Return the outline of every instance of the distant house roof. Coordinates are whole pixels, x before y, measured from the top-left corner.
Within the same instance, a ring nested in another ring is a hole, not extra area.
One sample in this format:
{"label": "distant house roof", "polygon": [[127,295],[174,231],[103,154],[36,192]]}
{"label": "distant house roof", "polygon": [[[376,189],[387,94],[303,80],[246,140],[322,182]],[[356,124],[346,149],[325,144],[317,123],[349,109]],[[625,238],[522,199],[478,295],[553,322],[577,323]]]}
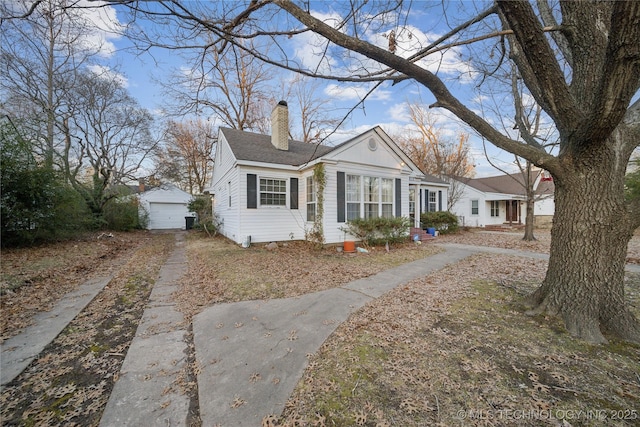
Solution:
{"label": "distant house roof", "polygon": [[323,156],[336,148],[328,146],[321,145],[290,140],[288,151],[278,150],[272,145],[270,136],[232,129],[226,128],[220,128],[237,160],[252,161],[284,165],[299,166]]}
{"label": "distant house roof", "polygon": [[[458,179],[465,184],[480,191],[485,192],[520,195],[526,195],[524,183],[526,182],[526,176],[522,173],[514,173],[514,174],[480,178],[462,178]],[[541,181],[536,190],[536,194],[553,194],[553,181]],[[533,183],[540,172],[531,173],[530,179]]]}
{"label": "distant house roof", "polygon": [[420,172],[425,176],[417,180],[424,182],[427,182],[431,184],[441,184],[449,186],[448,185],[450,184],[448,182],[437,177],[433,175],[427,174],[423,172]]}

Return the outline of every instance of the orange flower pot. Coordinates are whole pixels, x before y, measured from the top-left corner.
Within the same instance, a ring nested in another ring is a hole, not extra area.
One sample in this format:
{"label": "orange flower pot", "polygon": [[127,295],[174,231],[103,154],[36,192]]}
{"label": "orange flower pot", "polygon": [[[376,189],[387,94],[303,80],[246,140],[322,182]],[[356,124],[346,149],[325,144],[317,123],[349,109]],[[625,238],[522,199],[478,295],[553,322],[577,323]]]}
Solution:
{"label": "orange flower pot", "polygon": [[351,253],[355,252],[355,242],[353,241],[344,241],[343,247],[343,251],[347,253]]}

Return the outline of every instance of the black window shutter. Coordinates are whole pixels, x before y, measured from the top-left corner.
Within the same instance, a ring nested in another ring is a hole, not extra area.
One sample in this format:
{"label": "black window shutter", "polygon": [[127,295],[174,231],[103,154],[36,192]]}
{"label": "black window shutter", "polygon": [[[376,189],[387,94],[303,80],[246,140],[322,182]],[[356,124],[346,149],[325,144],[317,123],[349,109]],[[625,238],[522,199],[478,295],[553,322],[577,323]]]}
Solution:
{"label": "black window shutter", "polygon": [[337,223],[344,223],[346,219],[346,213],[345,190],[345,172],[337,172]]}
{"label": "black window shutter", "polygon": [[298,178],[290,178],[290,209],[298,209],[299,202],[299,198],[298,194],[299,190],[298,185]]}
{"label": "black window shutter", "polygon": [[395,205],[396,203],[395,212],[395,216],[397,217],[401,217],[402,215],[401,197],[402,181],[400,178],[396,178],[395,183]]}
{"label": "black window shutter", "polygon": [[439,209],[437,210],[441,211],[443,210],[442,205],[442,192],[440,189],[438,192],[438,203]]}
{"label": "black window shutter", "polygon": [[247,209],[257,209],[257,174],[247,174]]}
{"label": "black window shutter", "polygon": [[429,190],[427,189],[425,189],[425,193],[424,212],[429,212]]}

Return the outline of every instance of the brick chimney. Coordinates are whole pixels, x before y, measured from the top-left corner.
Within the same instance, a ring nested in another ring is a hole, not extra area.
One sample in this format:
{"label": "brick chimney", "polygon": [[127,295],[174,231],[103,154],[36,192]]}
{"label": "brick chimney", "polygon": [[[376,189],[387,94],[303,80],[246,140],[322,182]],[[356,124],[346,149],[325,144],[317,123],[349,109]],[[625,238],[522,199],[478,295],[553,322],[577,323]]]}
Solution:
{"label": "brick chimney", "polygon": [[288,139],[289,135],[288,122],[288,107],[286,101],[280,101],[275,107],[272,112],[271,119],[272,134],[271,139],[272,144],[279,150],[288,151]]}

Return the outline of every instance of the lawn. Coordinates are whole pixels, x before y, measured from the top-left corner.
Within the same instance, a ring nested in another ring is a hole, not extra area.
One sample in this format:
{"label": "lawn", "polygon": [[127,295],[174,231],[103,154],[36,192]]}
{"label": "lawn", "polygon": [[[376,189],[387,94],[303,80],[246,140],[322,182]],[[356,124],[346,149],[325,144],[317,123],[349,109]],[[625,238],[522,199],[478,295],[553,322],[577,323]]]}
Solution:
{"label": "lawn", "polygon": [[[592,346],[569,336],[558,319],[525,316],[522,299],[543,281],[546,261],[502,255],[478,254],[443,270],[405,284],[361,308],[334,332],[317,353],[310,356],[309,365],[282,414],[264,425],[357,426],[491,425],[640,426],[640,346],[615,341],[603,346]],[[1,271],[2,335],[5,340],[30,323],[33,314],[48,309],[62,296],[90,277],[115,273],[114,280],[63,332],[24,373],[2,392],[2,418],[10,424],[97,424],[158,272],[174,243],[173,235],[138,232],[108,236],[91,235],[69,242],[29,249],[3,250]],[[344,254],[331,247],[319,250],[300,242],[289,242],[269,251],[262,243],[245,250],[220,237],[211,239],[192,231],[186,240],[189,271],[174,299],[188,318],[214,304],[251,299],[290,297],[335,287],[442,251],[432,243],[370,248],[369,254]],[[537,242],[522,242],[519,234],[491,234],[471,232],[439,237],[435,242],[451,242],[548,252],[549,232],[539,231]],[[636,315],[640,317],[640,274],[630,272],[626,277],[627,298]],[[640,236],[636,235],[629,246],[628,262],[640,262]]]}
{"label": "lawn", "polygon": [[[282,414],[265,421],[264,425],[301,426],[341,426],[562,425],[567,426],[640,425],[640,346],[613,341],[607,346],[593,346],[569,336],[558,319],[526,316],[521,300],[543,280],[547,261],[501,255],[479,254],[444,270],[402,286],[363,307],[335,331],[316,354],[311,356],[309,366]],[[202,240],[194,235],[189,244],[190,276],[179,296],[183,309],[193,314],[214,303],[247,299],[288,297],[336,286],[433,253],[436,248],[430,243],[421,246],[405,245],[391,249],[373,248],[370,254],[346,256],[332,248],[318,251],[300,244],[290,244],[269,252],[261,244],[245,250],[225,241]],[[440,237],[437,241],[509,248],[537,252],[548,252],[550,233],[540,230],[536,242],[523,242],[519,234],[464,233]],[[640,274],[627,274],[627,295],[636,315],[640,316]],[[629,246],[629,262],[639,260],[640,239],[637,235]]]}

